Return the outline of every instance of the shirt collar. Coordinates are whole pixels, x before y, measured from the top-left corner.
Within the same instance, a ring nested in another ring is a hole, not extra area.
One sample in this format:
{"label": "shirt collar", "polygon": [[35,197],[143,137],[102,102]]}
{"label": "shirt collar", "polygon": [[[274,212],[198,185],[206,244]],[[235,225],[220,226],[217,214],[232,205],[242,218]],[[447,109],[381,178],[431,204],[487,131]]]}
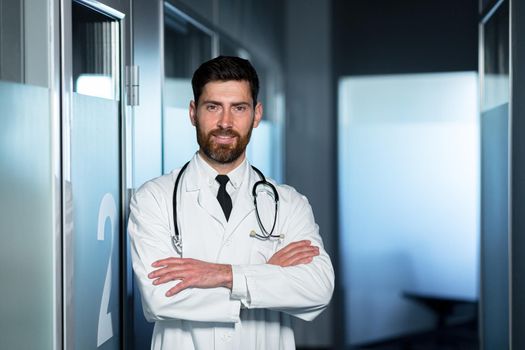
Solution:
{"label": "shirt collar", "polygon": [[[201,175],[204,176],[205,180],[208,185],[213,185],[218,184],[215,179],[218,174],[218,172],[212,167],[202,158],[197,151],[196,162],[197,168]],[[248,166],[248,161],[247,163],[246,157],[237,167],[227,174],[226,174],[229,178],[232,186],[236,190],[241,186],[244,176],[246,170]]]}

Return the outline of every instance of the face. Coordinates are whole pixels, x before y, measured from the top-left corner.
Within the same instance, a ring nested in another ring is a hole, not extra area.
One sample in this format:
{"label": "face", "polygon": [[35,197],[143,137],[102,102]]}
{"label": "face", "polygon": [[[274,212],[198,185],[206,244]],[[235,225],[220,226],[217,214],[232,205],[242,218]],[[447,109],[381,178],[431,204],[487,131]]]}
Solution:
{"label": "face", "polygon": [[204,87],[198,102],[190,101],[190,118],[197,131],[197,140],[200,147],[200,154],[210,162],[223,165],[228,164],[235,166],[241,163],[245,156],[246,147],[250,139],[252,129],[257,127],[262,117],[262,106],[259,102],[254,106],[248,81],[217,81],[207,83]]}

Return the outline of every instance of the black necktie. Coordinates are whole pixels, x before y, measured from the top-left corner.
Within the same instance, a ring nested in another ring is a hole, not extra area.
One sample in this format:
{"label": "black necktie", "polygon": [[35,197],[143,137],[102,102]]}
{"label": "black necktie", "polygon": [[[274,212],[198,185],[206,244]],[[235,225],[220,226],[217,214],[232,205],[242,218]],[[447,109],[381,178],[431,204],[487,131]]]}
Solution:
{"label": "black necktie", "polygon": [[224,213],[227,220],[228,222],[232,207],[232,201],[230,196],[227,192],[226,189],[226,185],[229,181],[229,179],[227,175],[217,175],[216,180],[220,185],[217,196],[217,198],[222,208]]}

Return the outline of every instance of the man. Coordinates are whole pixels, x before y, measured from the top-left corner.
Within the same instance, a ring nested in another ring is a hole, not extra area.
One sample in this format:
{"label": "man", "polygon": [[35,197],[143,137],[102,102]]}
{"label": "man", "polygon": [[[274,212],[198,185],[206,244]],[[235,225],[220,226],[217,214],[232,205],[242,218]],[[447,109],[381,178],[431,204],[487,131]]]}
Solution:
{"label": "man", "polygon": [[[333,293],[334,275],[330,259],[325,251],[307,199],[288,186],[264,183],[257,186],[257,208],[254,204],[252,189],[262,176],[247,163],[246,148],[252,131],[261,121],[263,109],[257,98],[259,86],[257,74],[249,62],[241,58],[220,56],[203,64],[195,71],[192,81],[194,100],[190,102],[189,111],[191,122],[195,127],[200,148],[184,170],[177,170],[148,182],[139,189],[132,200],[129,224],[134,272],[140,289],[146,318],[155,323],[151,349],[295,349],[290,315],[310,321],[325,309]],[[274,201],[278,196],[277,218]]]}

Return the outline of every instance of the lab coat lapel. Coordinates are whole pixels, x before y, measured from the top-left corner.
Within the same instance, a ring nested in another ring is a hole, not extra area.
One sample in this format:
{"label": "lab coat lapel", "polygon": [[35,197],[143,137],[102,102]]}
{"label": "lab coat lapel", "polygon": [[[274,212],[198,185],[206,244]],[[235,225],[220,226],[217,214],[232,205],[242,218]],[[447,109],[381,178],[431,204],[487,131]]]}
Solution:
{"label": "lab coat lapel", "polygon": [[250,165],[247,163],[247,168],[240,188],[235,202],[233,205],[232,213],[226,227],[226,235],[225,240],[229,237],[234,233],[237,228],[250,213],[254,211],[255,208],[253,202],[253,198],[251,194],[251,191],[253,184],[255,181],[253,177],[254,173]]}
{"label": "lab coat lapel", "polygon": [[226,219],[223,211],[216,197],[212,193],[209,188],[210,187],[201,186],[198,197],[198,203],[202,208],[206,210],[209,215],[222,224],[223,228],[226,224]]}
{"label": "lab coat lapel", "polygon": [[226,224],[226,220],[223,212],[217,199],[212,193],[205,177],[199,175],[197,167],[194,158],[188,166],[188,171],[187,191],[193,191],[197,190],[199,191],[197,199],[198,205],[202,208],[212,217],[224,227]]}

